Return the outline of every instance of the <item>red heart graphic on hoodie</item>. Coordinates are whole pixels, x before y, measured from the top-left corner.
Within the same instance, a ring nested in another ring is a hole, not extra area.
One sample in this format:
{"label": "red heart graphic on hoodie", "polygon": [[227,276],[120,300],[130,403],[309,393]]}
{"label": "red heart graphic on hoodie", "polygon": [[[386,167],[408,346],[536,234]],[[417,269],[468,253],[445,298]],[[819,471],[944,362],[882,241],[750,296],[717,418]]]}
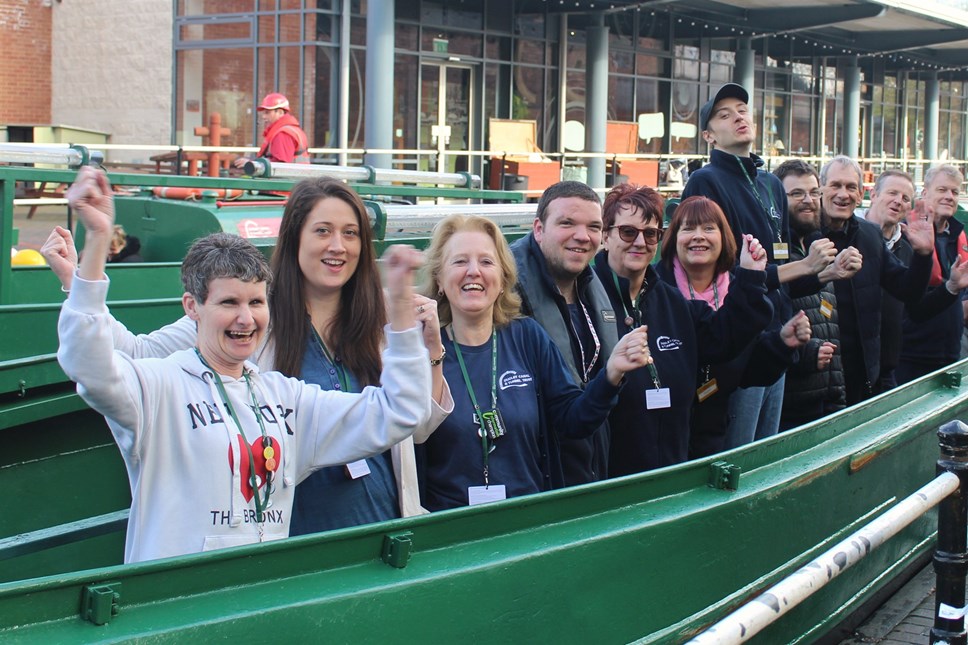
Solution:
{"label": "red heart graphic on hoodie", "polygon": [[[241,458],[240,468],[241,480],[241,491],[246,501],[251,501],[253,494],[250,478],[249,452],[246,448],[246,440],[240,433],[237,437]],[[259,436],[250,446],[255,468],[255,473],[258,483],[258,488],[263,488],[266,481],[266,467],[265,446],[263,442],[263,437]],[[269,436],[269,444],[272,448],[274,464],[273,471],[278,470],[281,459],[281,453],[279,441]],[[230,446],[228,453],[228,459],[230,470],[234,468],[234,460],[233,453]]]}

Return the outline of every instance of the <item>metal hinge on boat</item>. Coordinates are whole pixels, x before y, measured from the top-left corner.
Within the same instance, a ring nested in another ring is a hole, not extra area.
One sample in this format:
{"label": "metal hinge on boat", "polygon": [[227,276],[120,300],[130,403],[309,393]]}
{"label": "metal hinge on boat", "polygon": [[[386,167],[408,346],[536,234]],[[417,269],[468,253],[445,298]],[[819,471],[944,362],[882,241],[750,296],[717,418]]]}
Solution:
{"label": "metal hinge on boat", "polygon": [[407,564],[411,556],[413,532],[409,531],[393,534],[388,534],[384,536],[382,555],[382,560],[389,565],[398,568],[404,568]]}
{"label": "metal hinge on boat", "polygon": [[97,625],[104,625],[119,613],[121,583],[108,583],[97,585],[88,585],[83,588],[81,608],[81,617]]}
{"label": "metal hinge on boat", "polygon": [[741,471],[741,467],[725,461],[718,461],[710,464],[709,475],[709,485],[715,489],[735,490],[738,488]]}

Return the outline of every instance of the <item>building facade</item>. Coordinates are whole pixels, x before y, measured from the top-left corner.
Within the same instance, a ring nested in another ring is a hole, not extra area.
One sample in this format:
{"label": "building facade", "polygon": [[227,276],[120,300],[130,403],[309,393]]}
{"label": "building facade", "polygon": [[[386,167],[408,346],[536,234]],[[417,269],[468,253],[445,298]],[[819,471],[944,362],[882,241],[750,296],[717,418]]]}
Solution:
{"label": "building facade", "polygon": [[[587,167],[590,182],[604,173],[605,159],[594,154],[623,152],[670,157],[706,154],[706,146],[696,128],[698,109],[719,84],[733,80],[752,86],[759,139],[755,148],[768,156],[824,157],[839,153],[884,160],[966,159],[968,102],[962,47],[968,40],[968,16],[962,3],[925,2],[920,12],[899,1],[817,0],[788,8],[760,0],[707,2],[685,0],[663,3],[574,0],[109,0],[86,3],[1,0],[45,16],[51,28],[50,120],[111,133],[111,143],[198,145],[204,143],[193,131],[217,111],[229,132],[222,145],[257,146],[262,138],[255,106],[260,97],[275,90],[287,94],[320,159],[426,169],[483,171],[483,161],[493,152],[491,119],[532,122],[533,139],[517,150]],[[635,136],[618,151],[605,137],[607,121],[627,123]],[[0,123],[23,118],[8,98],[0,102]]]}

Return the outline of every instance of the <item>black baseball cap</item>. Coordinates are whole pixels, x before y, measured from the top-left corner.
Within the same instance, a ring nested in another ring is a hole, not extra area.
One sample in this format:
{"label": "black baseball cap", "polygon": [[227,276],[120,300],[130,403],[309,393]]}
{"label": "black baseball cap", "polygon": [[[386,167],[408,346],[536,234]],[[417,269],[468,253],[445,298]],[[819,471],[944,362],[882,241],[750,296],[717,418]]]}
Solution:
{"label": "black baseball cap", "polygon": [[740,100],[744,103],[749,103],[749,93],[741,86],[734,83],[727,83],[720,87],[716,94],[705,103],[700,110],[699,119],[700,131],[704,131],[708,129],[708,123],[713,112],[715,105],[721,100],[727,98],[736,98]]}

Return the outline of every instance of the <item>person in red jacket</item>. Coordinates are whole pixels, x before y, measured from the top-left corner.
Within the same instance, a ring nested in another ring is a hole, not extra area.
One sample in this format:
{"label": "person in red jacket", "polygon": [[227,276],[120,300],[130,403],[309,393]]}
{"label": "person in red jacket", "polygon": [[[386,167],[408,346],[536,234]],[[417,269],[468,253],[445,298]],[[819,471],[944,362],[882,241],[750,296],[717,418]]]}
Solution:
{"label": "person in red jacket", "polygon": [[[309,163],[308,149],[309,145],[307,135],[301,128],[298,121],[290,112],[290,105],[287,97],[279,93],[269,93],[263,100],[257,109],[264,124],[263,141],[258,156],[273,162],[288,163]],[[241,169],[250,158],[240,157],[234,161],[234,166]]]}

